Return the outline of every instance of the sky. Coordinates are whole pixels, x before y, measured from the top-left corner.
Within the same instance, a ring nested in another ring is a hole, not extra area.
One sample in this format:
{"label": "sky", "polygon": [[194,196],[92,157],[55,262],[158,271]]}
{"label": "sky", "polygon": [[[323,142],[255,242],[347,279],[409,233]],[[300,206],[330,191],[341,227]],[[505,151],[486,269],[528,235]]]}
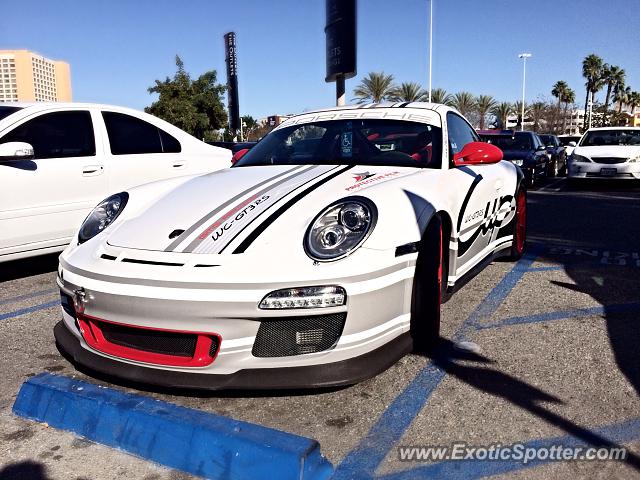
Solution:
{"label": "sky", "polygon": [[[226,83],[223,34],[234,30],[237,35],[240,112],[258,118],[335,105],[335,84],[325,82],[325,0],[134,0],[23,0],[3,3],[0,21],[0,49],[30,49],[48,58],[70,62],[74,101],[107,103],[142,109],[156,99],[146,91],[157,80],[175,74],[175,54],[179,55],[193,78],[209,70],[216,69],[220,83]],[[527,61],[526,101],[552,99],[550,92],[555,81],[564,80],[575,90],[578,105],[584,105],[585,92],[580,63],[587,54],[597,53],[605,62],[625,68],[628,85],[640,92],[640,0],[433,0],[433,85],[454,93],[463,90],[511,102],[521,99],[523,66],[517,54],[530,51],[532,58]],[[429,0],[358,0],[358,28],[357,76],[346,81],[347,101],[353,100],[353,89],[368,72],[381,71],[393,75],[397,82],[415,81],[428,86],[428,24]],[[604,90],[596,98],[604,99]]]}

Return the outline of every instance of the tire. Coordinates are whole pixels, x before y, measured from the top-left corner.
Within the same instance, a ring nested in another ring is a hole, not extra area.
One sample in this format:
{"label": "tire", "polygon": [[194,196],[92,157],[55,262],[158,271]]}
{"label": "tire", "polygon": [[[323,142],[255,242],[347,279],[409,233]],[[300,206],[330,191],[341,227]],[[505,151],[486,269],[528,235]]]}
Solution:
{"label": "tire", "polygon": [[522,257],[526,248],[526,237],[527,215],[527,200],[526,189],[520,188],[516,195],[516,213],[514,219],[514,237],[510,252],[508,259],[512,261],[517,261]]}
{"label": "tire", "polygon": [[410,330],[413,341],[414,351],[425,352],[430,350],[438,344],[440,329],[440,309],[446,290],[447,267],[444,252],[446,241],[443,241],[443,230],[441,217],[436,214],[429,223],[420,243],[420,248],[417,260],[413,285],[411,311]]}

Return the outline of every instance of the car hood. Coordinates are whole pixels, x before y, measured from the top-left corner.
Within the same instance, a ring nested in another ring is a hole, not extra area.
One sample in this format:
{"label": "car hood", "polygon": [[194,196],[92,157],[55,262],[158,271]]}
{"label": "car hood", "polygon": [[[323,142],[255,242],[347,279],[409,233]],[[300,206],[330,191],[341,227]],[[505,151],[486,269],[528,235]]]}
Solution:
{"label": "car hood", "polygon": [[259,235],[273,220],[274,214],[296,210],[305,218],[314,216],[333,201],[356,194],[389,181],[421,171],[421,169],[406,167],[311,165],[289,166],[260,166],[232,168],[193,178],[177,187],[131,218],[125,218],[109,231],[107,241],[110,246],[159,251],[210,254],[235,252],[239,244],[249,237]]}
{"label": "car hood", "polygon": [[640,146],[628,145],[612,145],[608,146],[579,146],[574,148],[573,153],[577,155],[581,155],[589,158],[608,157],[631,158],[640,155]]}

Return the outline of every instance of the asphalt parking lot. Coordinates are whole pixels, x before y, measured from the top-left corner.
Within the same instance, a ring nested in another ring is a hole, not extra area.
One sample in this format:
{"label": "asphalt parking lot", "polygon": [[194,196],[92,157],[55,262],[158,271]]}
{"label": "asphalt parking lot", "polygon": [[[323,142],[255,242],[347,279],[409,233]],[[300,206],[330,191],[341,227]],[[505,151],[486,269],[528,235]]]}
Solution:
{"label": "asphalt parking lot", "polygon": [[[640,184],[595,183],[574,187],[561,178],[529,191],[529,242],[527,255],[518,263],[495,262],[453,296],[443,309],[443,341],[431,356],[408,355],[381,375],[352,387],[331,390],[273,393],[225,393],[169,392],[113,383],[77,372],[56,350],[51,330],[60,317],[55,279],[57,263],[56,255],[0,264],[0,336],[4,349],[0,362],[0,479],[114,479],[118,478],[165,479],[192,478],[183,473],[14,415],[11,409],[22,382],[35,375],[50,372],[289,432],[318,440],[323,453],[336,469],[334,478],[479,478],[493,475],[502,478],[640,478],[640,225]],[[400,459],[399,446],[446,446],[458,442],[482,447],[494,444],[620,446],[628,448],[626,461],[501,462],[497,461],[408,461]],[[466,350],[460,349],[461,342],[472,342]]]}

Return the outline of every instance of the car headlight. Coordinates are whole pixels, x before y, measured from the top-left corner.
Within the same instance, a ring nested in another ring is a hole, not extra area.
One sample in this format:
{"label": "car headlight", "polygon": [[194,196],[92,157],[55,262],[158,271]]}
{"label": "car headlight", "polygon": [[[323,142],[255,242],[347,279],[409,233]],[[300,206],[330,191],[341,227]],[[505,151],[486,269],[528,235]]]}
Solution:
{"label": "car headlight", "polygon": [[100,233],[110,225],[119,215],[125,207],[129,197],[128,193],[123,192],[112,195],[98,204],[84,221],[78,233],[78,240],[79,244],[83,243]]}
{"label": "car headlight", "polygon": [[317,261],[330,261],[342,258],[350,254],[364,242],[375,226],[377,219],[377,209],[371,201],[362,197],[350,197],[341,200],[331,205],[321,212],[312,222],[305,235],[304,244],[305,251],[309,257]]}
{"label": "car headlight", "polygon": [[521,166],[524,164],[524,160],[522,159],[513,159],[515,160],[511,160],[511,161],[514,165]]}
{"label": "car headlight", "polygon": [[574,154],[572,154],[571,159],[573,162],[578,163],[592,163],[592,161],[586,157],[580,155]]}

